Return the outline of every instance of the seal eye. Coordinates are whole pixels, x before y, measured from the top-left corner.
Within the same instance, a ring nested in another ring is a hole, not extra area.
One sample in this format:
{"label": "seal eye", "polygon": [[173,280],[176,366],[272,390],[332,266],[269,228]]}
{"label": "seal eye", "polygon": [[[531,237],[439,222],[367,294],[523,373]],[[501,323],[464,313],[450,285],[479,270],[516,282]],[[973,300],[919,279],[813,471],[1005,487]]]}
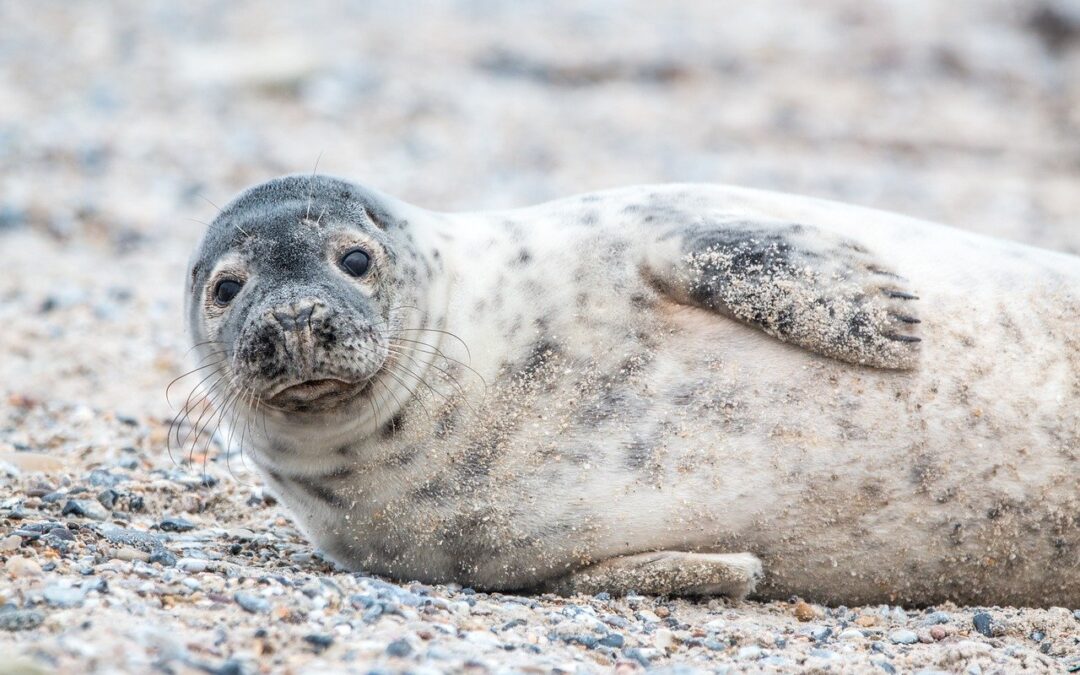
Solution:
{"label": "seal eye", "polygon": [[241,290],[241,283],[232,279],[226,279],[219,282],[216,287],[214,292],[215,300],[219,305],[225,305],[232,301]]}
{"label": "seal eye", "polygon": [[365,275],[369,269],[370,265],[370,257],[364,250],[356,249],[345,254],[342,258],[340,263],[343,269],[350,275],[356,277],[361,277]]}

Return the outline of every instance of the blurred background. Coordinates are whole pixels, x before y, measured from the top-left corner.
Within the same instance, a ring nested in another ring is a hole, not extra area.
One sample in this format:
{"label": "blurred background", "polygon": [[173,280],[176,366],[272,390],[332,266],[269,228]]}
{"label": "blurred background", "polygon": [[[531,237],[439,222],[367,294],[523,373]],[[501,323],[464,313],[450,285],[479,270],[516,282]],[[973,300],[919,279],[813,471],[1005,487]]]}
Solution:
{"label": "blurred background", "polygon": [[1080,254],[1080,3],[1074,0],[706,1],[615,1],[303,2],[0,1],[0,393],[8,407],[2,442],[16,444],[34,434],[10,412],[38,402],[76,412],[87,408],[155,418],[168,414],[164,385],[184,369],[186,344],[181,313],[184,265],[204,226],[237,190],[280,173],[322,171],[360,180],[433,210],[473,210],[523,205],[579,192],[636,183],[701,180],[801,193],[886,209]]}

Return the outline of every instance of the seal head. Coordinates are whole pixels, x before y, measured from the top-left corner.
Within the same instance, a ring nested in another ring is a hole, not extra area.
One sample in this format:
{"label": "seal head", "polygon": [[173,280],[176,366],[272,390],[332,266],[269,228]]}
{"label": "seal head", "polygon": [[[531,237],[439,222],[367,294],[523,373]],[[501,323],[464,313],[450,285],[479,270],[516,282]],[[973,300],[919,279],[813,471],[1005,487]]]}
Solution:
{"label": "seal head", "polygon": [[277,412],[294,415],[323,415],[345,412],[354,407],[387,361],[391,334],[396,324],[395,304],[416,302],[415,283],[406,288],[399,265],[405,263],[416,277],[412,262],[417,256],[401,233],[405,226],[382,196],[342,180],[325,176],[285,176],[249,189],[226,206],[211,225],[191,260],[187,312],[190,334],[203,358],[220,365],[229,393],[256,401]]}

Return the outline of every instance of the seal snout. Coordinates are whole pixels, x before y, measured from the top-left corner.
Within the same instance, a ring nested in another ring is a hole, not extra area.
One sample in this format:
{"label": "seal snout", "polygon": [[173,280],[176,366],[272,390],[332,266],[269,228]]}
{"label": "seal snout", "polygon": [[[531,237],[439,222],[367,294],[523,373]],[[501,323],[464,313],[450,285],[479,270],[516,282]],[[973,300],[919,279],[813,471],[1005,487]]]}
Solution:
{"label": "seal snout", "polygon": [[237,337],[237,359],[239,384],[252,390],[269,406],[286,412],[301,413],[325,412],[349,404],[363,393],[383,363],[385,352],[382,337],[364,311],[331,294],[327,299],[311,293],[298,293],[268,298],[250,313],[245,328]]}

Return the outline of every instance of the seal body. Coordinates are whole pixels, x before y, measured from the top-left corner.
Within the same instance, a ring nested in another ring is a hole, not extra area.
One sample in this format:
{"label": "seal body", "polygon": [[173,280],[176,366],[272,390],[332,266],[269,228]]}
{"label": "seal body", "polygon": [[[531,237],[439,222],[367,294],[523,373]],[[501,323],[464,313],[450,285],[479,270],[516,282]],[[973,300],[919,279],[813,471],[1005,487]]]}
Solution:
{"label": "seal body", "polygon": [[[855,604],[878,602],[1079,605],[1080,592],[1080,259],[871,210],[804,198],[716,186],[681,185],[627,188],[503,212],[448,214],[428,212],[350,183],[322,177],[286,177],[252,189],[224,209],[193,259],[188,325],[203,358],[224,352],[225,390],[245,403],[223,414],[236,439],[313,542],[340,564],[404,580],[455,582],[493,591],[551,586],[612,561],[658,551],[753,555],[765,569],[757,596]],[[334,264],[349,237],[369,245],[379,278],[349,281]],[[250,275],[233,306],[208,309],[214,271],[232,267]],[[284,323],[269,319],[283,304],[296,308]]]}

